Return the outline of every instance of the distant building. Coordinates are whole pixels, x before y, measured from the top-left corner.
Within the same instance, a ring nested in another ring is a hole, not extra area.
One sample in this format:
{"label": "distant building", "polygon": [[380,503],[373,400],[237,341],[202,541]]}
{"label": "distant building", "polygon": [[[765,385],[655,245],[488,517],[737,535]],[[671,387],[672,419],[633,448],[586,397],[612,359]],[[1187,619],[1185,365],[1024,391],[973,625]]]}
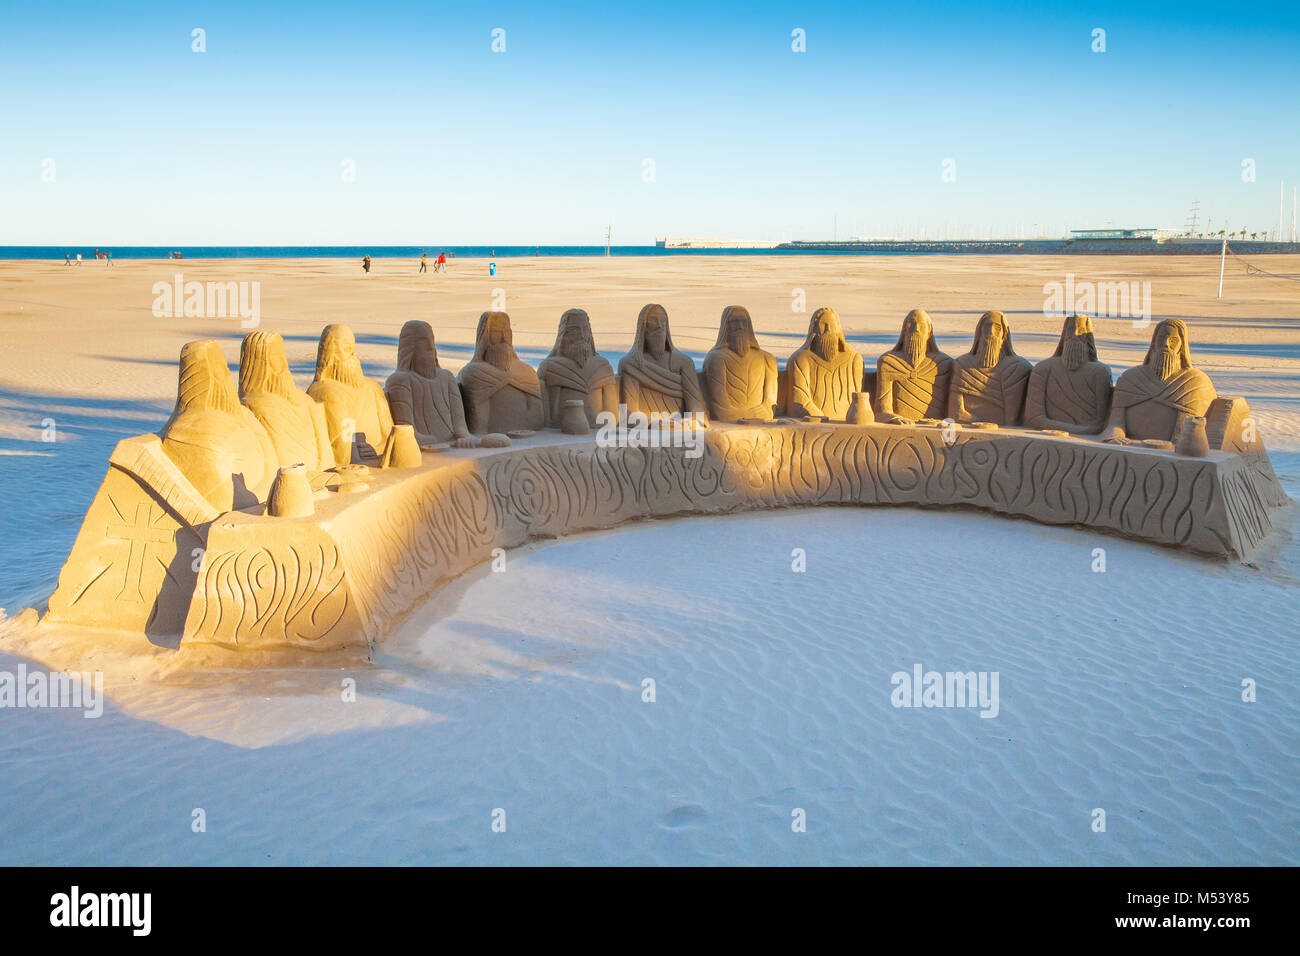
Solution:
{"label": "distant building", "polygon": [[1164,237],[1166,231],[1154,228],[1136,228],[1132,229],[1093,229],[1071,230],[1070,235],[1071,240],[1141,240],[1154,241]]}

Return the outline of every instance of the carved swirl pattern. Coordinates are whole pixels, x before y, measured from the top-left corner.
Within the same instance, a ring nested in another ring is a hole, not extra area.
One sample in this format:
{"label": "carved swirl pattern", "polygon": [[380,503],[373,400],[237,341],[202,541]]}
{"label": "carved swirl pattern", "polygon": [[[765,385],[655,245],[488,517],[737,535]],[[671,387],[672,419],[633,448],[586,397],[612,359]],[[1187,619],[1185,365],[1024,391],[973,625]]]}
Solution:
{"label": "carved swirl pattern", "polygon": [[[599,447],[590,441],[514,448],[421,471],[360,497],[325,525],[302,523],[303,536],[281,536],[281,547],[252,545],[207,557],[185,638],[223,643],[311,644],[324,636],[356,644],[376,641],[441,583],[491,556],[492,549],[656,516],[828,504],[878,504],[975,507],[1052,524],[1077,524],[1212,554],[1249,554],[1274,530],[1258,471],[1242,458],[1198,459],[1078,441],[1050,440],[1021,433],[981,435],[963,431],[951,446],[934,430],[814,425],[710,429],[696,458],[682,448]],[[240,525],[238,541],[259,542],[257,522]]]}

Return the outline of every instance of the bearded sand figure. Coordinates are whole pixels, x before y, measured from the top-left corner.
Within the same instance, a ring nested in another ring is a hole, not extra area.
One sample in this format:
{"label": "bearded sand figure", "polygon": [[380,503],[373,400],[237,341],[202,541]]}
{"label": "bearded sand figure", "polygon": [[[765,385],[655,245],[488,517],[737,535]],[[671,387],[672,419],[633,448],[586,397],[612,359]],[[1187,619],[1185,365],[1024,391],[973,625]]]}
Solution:
{"label": "bearded sand figure", "polygon": [[666,310],[659,304],[648,304],[639,312],[633,346],[619,362],[620,399],[630,413],[695,415],[697,423],[707,424],[707,413],[698,376],[692,358],[673,347]]}
{"label": "bearded sand figure", "polygon": [[588,315],[582,309],[569,309],[561,316],[554,346],[537,370],[544,394],[547,426],[559,428],[565,401],[582,400],[589,425],[596,427],[596,415],[606,411],[616,414],[619,402],[617,381],[610,363],[597,353]]}
{"label": "bearded sand figure", "polygon": [[241,405],[220,345],[212,339],[185,344],[180,354],[177,404],[172,415],[159,434],[162,450],[200,495],[219,513],[264,502],[279,466],[276,450],[268,433],[250,410]]}
{"label": "bearded sand figure", "polygon": [[909,424],[921,419],[940,419],[947,415],[949,390],[953,361],[949,356],[938,350],[933,334],[932,321],[923,309],[914,309],[905,316],[896,347],[881,356],[877,363],[876,392],[876,420],[887,423]]}
{"label": "bearded sand figure", "polygon": [[1092,323],[1087,316],[1071,315],[1065,321],[1058,345],[1053,355],[1035,365],[1029,379],[1025,407],[1025,424],[1032,428],[1061,430],[1080,435],[1096,435],[1105,428],[1110,409],[1112,382],[1109,367],[1098,360]]}
{"label": "bearded sand figure", "polygon": [[385,390],[394,424],[412,425],[419,446],[427,446],[450,443],[458,447],[473,447],[476,443],[468,428],[460,388],[454,374],[439,364],[433,330],[428,322],[412,319],[404,324],[399,334],[396,371],[386,379]]}
{"label": "bearded sand figure", "polygon": [[1016,425],[1020,423],[1031,366],[1030,362],[1014,353],[1009,327],[1003,314],[998,311],[989,311],[982,316],[977,325],[971,351],[955,359],[949,397],[948,416],[958,423],[987,422],[1005,426]]}
{"label": "bearded sand figure", "polygon": [[327,425],[336,463],[345,464],[378,458],[388,439],[393,423],[387,400],[379,383],[365,377],[355,347],[355,337],[348,326],[332,323],[322,331],[318,347],[315,378],[307,391],[308,395],[324,405]]}
{"label": "bearded sand figure", "polygon": [[1108,441],[1145,440],[1153,439],[1171,441],[1177,439],[1187,418],[1205,416],[1217,395],[1210,378],[1191,364],[1187,325],[1179,319],[1165,319],[1157,324],[1143,364],[1125,371],[1116,383],[1112,404]]}
{"label": "bearded sand figure", "polygon": [[485,312],[480,316],[474,356],[460,371],[459,381],[464,391],[466,416],[469,430],[474,434],[503,433],[512,430],[535,430],[544,427],[545,417],[540,383],[536,372],[516,356],[512,341],[512,332],[508,314],[503,312]]}
{"label": "bearded sand figure", "polygon": [[284,467],[303,464],[309,473],[321,472],[336,465],[326,422],[324,406],[296,388],[288,364],[282,337],[276,332],[257,330],[246,335],[241,346],[239,376],[239,397],[268,433],[275,449],[278,465]]}
{"label": "bearded sand figure", "polygon": [[864,378],[863,356],[847,345],[838,315],[832,308],[819,308],[811,317],[808,334],[802,346],[791,355],[787,363],[789,383],[789,414],[794,417],[810,416],[842,421],[846,418],[853,394],[862,390]]}
{"label": "bearded sand figure", "polygon": [[758,346],[750,314],[743,306],[729,306],[723,310],[715,346],[707,353],[703,363],[703,387],[710,418],[727,421],[746,419],[772,420],[775,416],[778,386],[778,372],[776,359]]}

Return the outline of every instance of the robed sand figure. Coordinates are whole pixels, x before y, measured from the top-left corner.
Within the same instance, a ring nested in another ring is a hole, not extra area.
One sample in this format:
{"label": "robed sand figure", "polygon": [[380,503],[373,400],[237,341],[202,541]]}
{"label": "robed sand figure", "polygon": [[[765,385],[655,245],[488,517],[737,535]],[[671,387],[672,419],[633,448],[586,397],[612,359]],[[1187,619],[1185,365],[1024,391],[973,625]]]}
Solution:
{"label": "robed sand figure", "polygon": [[703,361],[703,388],[709,413],[712,419],[727,421],[750,419],[772,420],[775,416],[778,387],[778,371],[776,359],[758,346],[750,314],[743,306],[730,306],[723,310],[716,342]]}
{"label": "robed sand figure", "polygon": [[519,358],[514,350],[509,315],[504,312],[485,312],[480,317],[473,359],[460,370],[459,381],[464,393],[466,417],[470,431],[476,435],[521,430],[536,430],[545,426],[545,416],[540,383],[536,372]]}
{"label": "robed sand figure", "polygon": [[1110,368],[1098,359],[1092,322],[1087,316],[1073,315],[1066,318],[1054,355],[1034,365],[1030,376],[1025,405],[1024,422],[1030,428],[1061,430],[1080,435],[1096,435],[1105,428],[1110,410],[1112,383]]}
{"label": "robed sand figure", "polygon": [[468,428],[460,388],[454,374],[439,364],[434,333],[429,323],[421,320],[411,320],[404,324],[399,334],[396,371],[387,378],[385,389],[394,423],[411,425],[421,447],[449,443],[462,447],[473,447],[476,443]]}
{"label": "robed sand figure", "polygon": [[886,423],[909,424],[922,419],[942,419],[947,415],[948,399],[953,360],[938,349],[933,334],[932,321],[923,309],[914,309],[905,316],[896,346],[881,356],[877,363],[875,416],[877,420]]}
{"label": "robed sand figure", "polygon": [[187,343],[180,354],[177,404],[172,415],[159,434],[162,450],[177,466],[196,491],[219,513],[264,502],[279,466],[278,457],[270,436],[249,409],[240,404],[234,383],[219,344],[211,339]]}
{"label": "robed sand figure", "polygon": [[673,347],[666,310],[659,304],[648,304],[639,313],[634,341],[630,351],[619,361],[620,399],[630,413],[695,415],[697,423],[707,423],[707,412],[698,376],[692,358]]}
{"label": "robed sand figure", "polygon": [[1123,372],[1115,386],[1107,440],[1115,441],[1155,439],[1176,442],[1186,418],[1204,416],[1217,396],[1209,377],[1191,364],[1187,325],[1179,319],[1165,319],[1157,324],[1143,364]]}
{"label": "robed sand figure", "polygon": [[381,384],[365,377],[355,347],[355,336],[345,324],[331,324],[322,331],[318,348],[315,379],[308,389],[308,395],[324,405],[327,425],[336,462],[342,464],[377,458],[384,448],[393,424],[386,397]]}
{"label": "robed sand figure", "polygon": [[332,468],[336,464],[326,422],[324,406],[296,387],[288,364],[282,337],[278,333],[263,330],[247,333],[241,345],[239,375],[240,399],[266,430],[274,446],[279,466],[286,467],[301,463],[311,472],[320,472]]}
{"label": "robed sand figure", "polygon": [[596,352],[589,316],[583,309],[569,309],[561,316],[553,349],[539,365],[538,374],[545,400],[547,426],[560,427],[564,403],[571,400],[583,400],[588,423],[595,428],[598,416],[602,411],[617,414],[619,401],[617,381],[610,363]]}
{"label": "robed sand figure", "polygon": [[1025,395],[1032,366],[1029,361],[1015,354],[1012,345],[1010,331],[1004,315],[998,311],[989,311],[982,316],[977,325],[971,351],[955,358],[949,394],[948,416],[958,423],[987,422],[1005,426],[1017,425],[1021,422]]}
{"label": "robed sand figure", "polygon": [[846,343],[838,314],[831,308],[820,308],[811,316],[808,334],[802,346],[791,355],[787,363],[789,386],[789,414],[794,417],[811,416],[841,421],[846,418],[853,394],[862,390],[864,375],[863,357]]}

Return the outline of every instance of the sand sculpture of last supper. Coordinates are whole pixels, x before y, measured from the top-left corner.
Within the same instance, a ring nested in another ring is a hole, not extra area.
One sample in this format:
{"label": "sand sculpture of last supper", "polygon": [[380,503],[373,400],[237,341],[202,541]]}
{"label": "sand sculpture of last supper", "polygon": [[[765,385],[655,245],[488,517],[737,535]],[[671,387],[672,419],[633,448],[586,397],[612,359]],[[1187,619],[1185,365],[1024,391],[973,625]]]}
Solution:
{"label": "sand sculpture of last supper", "polygon": [[47,621],[128,632],[159,644],[247,649],[369,649],[439,586],[503,547],[650,517],[796,506],[893,504],[973,507],[1050,524],[1074,525],[1247,562],[1264,547],[1286,498],[1244,400],[1218,396],[1210,379],[1193,365],[1187,324],[1174,318],[1156,324],[1144,364],[1124,372],[1113,387],[1086,316],[1067,317],[1054,355],[1035,366],[1014,352],[1008,318],[993,310],[981,316],[970,351],[952,359],[936,348],[931,318],[920,308],[905,316],[898,342],[869,373],[830,308],[818,309],[785,369],[759,347],[748,310],[728,306],[701,372],[672,342],[667,310],[652,303],[639,312],[633,346],[614,371],[596,350],[586,312],[564,312],[551,354],[534,370],[514,352],[508,314],[493,311],[480,317],[473,359],[456,376],[439,366],[433,328],[417,320],[401,327],[395,371],[384,384],[364,377],[348,327],[329,325],[320,336],[315,379],[305,394],[293,385],[280,335],[251,331],[241,347],[237,390],[218,342],[199,340],[181,349],[176,410],[159,432],[119,441],[48,604]]}

